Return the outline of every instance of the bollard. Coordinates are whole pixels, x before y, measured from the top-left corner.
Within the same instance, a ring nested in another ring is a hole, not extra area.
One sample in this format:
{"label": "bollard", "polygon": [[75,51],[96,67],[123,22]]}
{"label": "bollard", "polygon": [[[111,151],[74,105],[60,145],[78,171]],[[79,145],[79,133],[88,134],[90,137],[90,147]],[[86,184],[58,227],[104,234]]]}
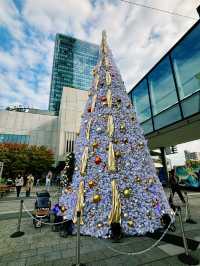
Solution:
{"label": "bollard", "polygon": [[178,211],[179,221],[181,229],[181,230],[183,241],[185,252],[185,253],[178,255],[179,260],[183,263],[189,265],[198,265],[199,262],[198,259],[194,258],[190,253],[188,249],[187,240],[185,236],[185,232],[184,230],[182,216],[181,212],[181,208],[179,207],[178,206]]}
{"label": "bollard", "polygon": [[23,200],[20,200],[20,205],[19,214],[18,218],[17,231],[15,232],[11,235],[9,236],[12,238],[21,237],[19,236],[25,235],[23,234],[25,233],[20,231],[21,225],[22,212],[23,208]]}
{"label": "bollard", "polygon": [[185,222],[187,223],[194,224],[198,223],[191,218],[191,214],[189,205],[189,201],[188,196],[186,191],[183,193],[185,194],[186,202],[186,207]]}
{"label": "bollard", "polygon": [[77,230],[76,245],[76,264],[71,265],[74,266],[85,266],[85,264],[80,263],[80,218],[81,212],[79,211],[77,211]]}

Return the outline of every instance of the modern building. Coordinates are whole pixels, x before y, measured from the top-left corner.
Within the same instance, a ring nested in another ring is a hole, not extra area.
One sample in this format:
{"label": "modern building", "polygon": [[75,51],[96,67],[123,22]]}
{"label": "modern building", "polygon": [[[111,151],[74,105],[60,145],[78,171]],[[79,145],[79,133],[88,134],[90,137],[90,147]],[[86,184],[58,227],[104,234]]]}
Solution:
{"label": "modern building", "polygon": [[65,152],[72,152],[74,147],[74,142],[80,126],[81,113],[83,112],[84,106],[88,96],[88,91],[86,91],[74,88],[64,87],[62,95],[59,116],[55,115],[51,112],[25,108],[18,108],[7,110],[0,110],[0,143],[8,142],[13,143],[17,143],[35,145],[41,146],[42,145],[46,146],[54,152],[56,162],[64,160]]}
{"label": "modern building", "polygon": [[78,88],[82,90],[87,90],[91,87],[92,77],[91,72],[97,62],[99,53],[99,48],[97,45],[93,44],[71,37],[60,34],[57,34],[55,42],[54,55],[52,73],[51,85],[49,103],[49,111],[54,111],[58,114],[59,110],[63,87]]}
{"label": "modern building", "polygon": [[147,138],[151,149],[154,149],[160,147],[167,147],[181,143],[199,139],[200,125],[200,21],[197,21],[192,27],[170,50],[132,89],[129,93],[129,95],[136,109],[137,116]]}
{"label": "modern building", "polygon": [[186,161],[189,160],[191,160],[200,161],[200,152],[190,152],[185,150],[184,152]]}

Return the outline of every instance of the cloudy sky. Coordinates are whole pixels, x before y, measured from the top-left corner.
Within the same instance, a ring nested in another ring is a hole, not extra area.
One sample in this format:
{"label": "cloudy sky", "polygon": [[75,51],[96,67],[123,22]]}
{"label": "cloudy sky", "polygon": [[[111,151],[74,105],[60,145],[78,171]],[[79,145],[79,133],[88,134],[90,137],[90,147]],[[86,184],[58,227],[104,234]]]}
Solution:
{"label": "cloudy sky", "polygon": [[[50,81],[52,66],[54,39],[57,32],[71,35],[81,39],[90,41],[99,44],[102,28],[107,30],[109,42],[118,65],[120,69],[128,91],[178,40],[195,22],[195,20],[174,16],[135,6],[116,0],[22,0],[0,0],[0,106],[5,106],[18,104],[26,105],[43,109],[47,109],[50,87]],[[137,0],[137,3],[143,4],[197,18],[196,8],[199,4],[199,0]]]}

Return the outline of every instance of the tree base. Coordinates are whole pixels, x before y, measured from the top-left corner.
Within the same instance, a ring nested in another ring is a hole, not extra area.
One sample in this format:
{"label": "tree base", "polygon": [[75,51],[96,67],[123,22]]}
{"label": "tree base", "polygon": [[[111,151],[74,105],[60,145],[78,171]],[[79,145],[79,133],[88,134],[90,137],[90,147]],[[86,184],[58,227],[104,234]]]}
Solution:
{"label": "tree base", "polygon": [[195,224],[197,224],[197,222],[193,220],[190,218],[186,220],[186,223]]}
{"label": "tree base", "polygon": [[15,238],[23,236],[25,233],[20,231],[16,232],[15,232],[11,235],[10,236],[11,238]]}
{"label": "tree base", "polygon": [[199,264],[199,260],[195,258],[190,255],[186,255],[185,253],[178,255],[179,260],[183,263],[189,265],[197,265]]}

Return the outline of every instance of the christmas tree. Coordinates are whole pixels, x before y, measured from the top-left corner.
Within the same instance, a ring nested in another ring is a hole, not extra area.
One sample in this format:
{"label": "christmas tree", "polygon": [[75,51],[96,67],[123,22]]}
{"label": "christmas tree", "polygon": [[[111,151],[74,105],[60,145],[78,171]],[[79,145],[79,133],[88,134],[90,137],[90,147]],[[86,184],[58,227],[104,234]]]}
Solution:
{"label": "christmas tree", "polygon": [[[100,48],[100,58],[98,63],[93,72],[94,78],[92,87],[89,91],[89,97],[82,118],[80,133],[75,146],[75,152],[76,162],[72,185],[73,189],[77,191],[77,201],[76,210],[81,211],[81,233],[87,235],[98,237],[106,237],[112,224],[116,223],[120,224],[123,232],[128,235],[143,234],[147,232],[152,232],[161,227],[161,217],[165,214],[171,214],[170,208],[161,184],[158,178],[141,128],[137,120],[134,109],[126,92],[125,87],[114,61],[106,40],[106,32],[102,33],[102,42]],[[73,220],[76,222],[76,215]]]}

